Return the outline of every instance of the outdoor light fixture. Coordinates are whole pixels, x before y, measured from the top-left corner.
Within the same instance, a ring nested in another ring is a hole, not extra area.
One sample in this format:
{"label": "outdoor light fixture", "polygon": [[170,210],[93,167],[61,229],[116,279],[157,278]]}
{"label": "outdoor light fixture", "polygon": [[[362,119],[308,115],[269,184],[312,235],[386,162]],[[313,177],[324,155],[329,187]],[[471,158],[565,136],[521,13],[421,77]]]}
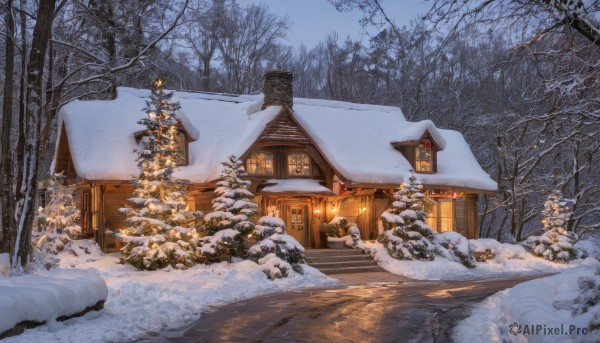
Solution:
{"label": "outdoor light fixture", "polygon": [[321,213],[320,209],[316,209],[312,212],[318,217],[316,218],[320,219],[320,213]]}

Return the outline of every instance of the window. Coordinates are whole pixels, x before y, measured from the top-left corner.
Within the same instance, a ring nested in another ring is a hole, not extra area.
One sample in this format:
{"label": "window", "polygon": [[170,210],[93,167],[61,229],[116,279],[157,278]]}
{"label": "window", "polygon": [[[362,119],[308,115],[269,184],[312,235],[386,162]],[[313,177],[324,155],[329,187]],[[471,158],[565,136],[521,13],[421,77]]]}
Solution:
{"label": "window", "polygon": [[250,154],[246,162],[246,167],[248,174],[259,175],[274,175],[273,160],[273,153],[266,151],[254,151],[250,153]]}
{"label": "window", "polygon": [[431,199],[427,199],[430,201],[424,201],[424,210],[428,215],[427,219],[426,219],[425,223],[437,231],[438,229],[438,204],[435,200]]}
{"label": "window", "polygon": [[451,199],[440,199],[439,204],[440,222],[439,230],[440,232],[453,231],[453,203]]}
{"label": "window", "polygon": [[432,202],[425,202],[424,210],[428,213],[428,217],[426,220],[426,224],[430,226],[435,230],[439,232],[454,231],[454,204],[452,199],[438,199],[438,202],[432,199],[428,199]]}
{"label": "window", "polygon": [[433,173],[433,159],[432,144],[430,139],[422,139],[419,144],[415,149],[415,168],[416,172],[425,173]]}
{"label": "window", "polygon": [[183,166],[188,165],[188,155],[187,157],[188,151],[187,138],[184,132],[179,132],[176,138],[176,156],[175,161],[177,166]]}
{"label": "window", "polygon": [[301,176],[299,177],[306,176],[310,176],[310,159],[308,155],[304,153],[289,153],[288,156],[288,175],[296,177]]}
{"label": "window", "polygon": [[304,208],[299,206],[292,206],[291,209],[291,229],[294,231],[303,231],[304,229]]}

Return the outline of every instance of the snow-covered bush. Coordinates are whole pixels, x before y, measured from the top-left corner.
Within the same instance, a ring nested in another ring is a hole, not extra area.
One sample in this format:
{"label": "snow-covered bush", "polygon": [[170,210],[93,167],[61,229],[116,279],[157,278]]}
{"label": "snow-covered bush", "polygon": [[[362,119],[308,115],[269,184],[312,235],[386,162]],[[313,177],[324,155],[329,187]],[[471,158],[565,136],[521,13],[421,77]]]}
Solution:
{"label": "snow-covered bush", "polygon": [[280,258],[274,253],[270,253],[265,256],[257,261],[258,265],[264,266],[263,273],[265,273],[270,280],[273,280],[288,277],[290,269],[292,268],[291,265]]}
{"label": "snow-covered bush", "polygon": [[423,206],[422,200],[424,196],[421,192],[422,186],[411,171],[408,183],[403,183],[400,190],[394,193],[395,202],[393,200],[392,206],[381,215],[380,219],[385,230],[378,238],[378,241],[386,247],[390,256],[398,259],[407,260],[435,260],[436,247],[432,242],[435,233],[432,228],[425,224],[427,214],[422,210]]}
{"label": "snow-covered bush", "polygon": [[[220,180],[217,184],[218,187],[214,191],[217,197],[212,201],[213,211],[205,215],[202,230],[205,234],[216,238],[210,239],[205,237],[199,243],[204,244],[210,241],[210,248],[201,249],[201,253],[207,250],[217,252],[228,251],[232,256],[241,257],[245,254],[243,240],[254,228],[254,224],[248,219],[258,213],[258,204],[250,200],[254,195],[248,189],[251,182],[240,178],[246,174],[242,163],[237,157],[232,155],[228,157],[228,161],[222,163],[223,169]],[[223,230],[234,230],[240,234],[234,237],[231,232],[227,231],[227,234],[217,234]],[[215,255],[204,256],[206,261],[214,260]],[[224,247],[217,247],[216,244],[224,243]]]}
{"label": "snow-covered bush", "polygon": [[200,247],[199,252],[199,260],[204,263],[211,263],[220,261],[225,257],[229,258],[232,256],[240,256],[243,254],[242,247],[243,245],[241,232],[230,228],[218,231],[213,235],[200,238],[199,243]]}
{"label": "snow-covered bush", "polygon": [[498,262],[509,259],[525,259],[528,254],[522,246],[515,244],[501,243],[494,239],[486,238],[481,238],[479,239],[469,240],[470,244],[474,251],[474,256],[477,262],[485,262],[489,260],[497,260]]}
{"label": "snow-covered bush", "polygon": [[336,217],[329,222],[330,223],[325,223],[321,225],[320,231],[324,233],[328,237],[341,237],[345,236],[347,231],[349,227],[349,222],[347,218],[343,217]]}
{"label": "snow-covered bush", "polygon": [[580,253],[573,247],[578,238],[575,233],[567,231],[566,226],[572,214],[571,208],[567,206],[569,201],[565,200],[560,191],[555,190],[547,199],[544,205],[542,224],[543,223],[545,232],[540,236],[530,236],[524,244],[531,249],[532,253],[551,261],[566,263],[575,258],[579,257]]}
{"label": "snow-covered bush", "polygon": [[[287,274],[283,269],[291,267],[296,273],[304,273],[301,264],[305,263],[305,254],[304,249],[300,243],[291,236],[286,234],[285,228],[285,224],[282,219],[268,216],[265,216],[260,218],[250,238],[259,241],[249,249],[248,257],[255,262],[269,266],[268,273],[266,268],[265,272],[268,276],[278,274],[270,266],[276,266],[281,271],[281,275],[286,276]],[[286,263],[280,263],[275,257]],[[275,256],[268,257],[273,254]]]}
{"label": "snow-covered bush", "polygon": [[456,232],[449,231],[438,234],[434,236],[434,243],[440,246],[438,249],[438,253],[448,260],[459,262],[468,268],[476,268],[476,260],[474,254],[474,247],[467,238]]}
{"label": "snow-covered bush", "polygon": [[80,212],[73,200],[72,191],[69,187],[64,186],[65,177],[62,173],[55,175],[50,181],[46,193],[50,200],[48,204],[45,208],[39,208],[36,220],[37,225],[37,230],[33,232],[32,236],[34,240],[34,244],[40,251],[43,261],[41,261],[48,269],[58,264],[59,260],[55,255],[62,251],[65,247],[76,235],[81,234],[81,228],[79,224],[80,218]]}
{"label": "snow-covered bush", "polygon": [[186,203],[189,181],[176,179],[171,176],[177,167],[176,163],[181,153],[177,149],[178,123],[174,114],[179,108],[179,104],[170,102],[173,93],[165,93],[163,81],[157,79],[153,85],[152,93],[145,109],[147,116],[137,123],[146,126],[146,133],[137,149],[139,176],[131,181],[135,187],[133,197],[129,199],[130,206],[119,210],[128,217],[125,221],[126,227],[116,237],[127,244],[121,250],[121,263],[128,263],[139,269],[154,270],[167,267],[184,268],[193,265],[197,258],[195,240],[198,236],[196,229],[202,216],[201,212],[189,211]]}
{"label": "snow-covered bush", "polygon": [[86,239],[79,240],[73,240],[66,244],[64,251],[78,257],[85,257],[87,254],[91,257],[98,257],[102,254],[100,246],[96,242],[92,240]]}
{"label": "snow-covered bush", "polygon": [[578,296],[573,300],[572,307],[572,315],[576,316],[593,310],[593,316],[588,326],[589,331],[600,330],[600,266],[595,270],[595,275],[578,277],[577,283],[579,290]]}

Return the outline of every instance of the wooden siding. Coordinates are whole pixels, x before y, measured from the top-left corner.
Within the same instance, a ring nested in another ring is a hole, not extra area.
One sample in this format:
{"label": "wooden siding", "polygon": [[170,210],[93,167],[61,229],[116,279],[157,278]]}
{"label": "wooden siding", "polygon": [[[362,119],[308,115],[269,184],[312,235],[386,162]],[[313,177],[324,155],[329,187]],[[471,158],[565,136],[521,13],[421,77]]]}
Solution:
{"label": "wooden siding", "polygon": [[55,173],[65,172],[67,178],[71,179],[76,177],[76,174],[71,155],[69,147],[68,138],[64,124],[63,124],[59,141],[55,163]]}
{"label": "wooden siding", "polygon": [[307,136],[303,129],[299,127],[297,123],[290,117],[288,111],[282,110],[273,120],[269,122],[257,140],[257,142],[272,141],[284,141],[305,144],[311,144],[310,140]]}

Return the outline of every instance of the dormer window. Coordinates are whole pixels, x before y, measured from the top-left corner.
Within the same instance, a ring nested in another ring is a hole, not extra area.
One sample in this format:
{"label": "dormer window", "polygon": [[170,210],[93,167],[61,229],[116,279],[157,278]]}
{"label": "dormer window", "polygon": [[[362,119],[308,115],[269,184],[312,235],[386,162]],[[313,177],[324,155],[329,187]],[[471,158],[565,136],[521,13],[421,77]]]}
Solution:
{"label": "dormer window", "polygon": [[433,158],[432,143],[430,139],[421,139],[418,145],[415,149],[415,171],[418,173],[433,173]]}
{"label": "dormer window", "polygon": [[246,161],[246,170],[248,174],[253,175],[274,175],[274,165],[273,152],[267,151],[252,151]]}
{"label": "dormer window", "polygon": [[180,131],[177,136],[176,139],[176,147],[177,157],[175,161],[177,166],[185,166],[189,164],[188,159],[188,142],[187,137],[185,133]]}
{"label": "dormer window", "polygon": [[306,177],[310,176],[310,159],[307,153],[289,153],[287,157],[288,167],[288,176],[293,177]]}
{"label": "dormer window", "polygon": [[[177,127],[177,135],[175,138],[175,151],[176,153],[175,162],[177,166],[187,166],[189,163],[189,142],[195,141],[182,124],[178,120]],[[133,133],[134,137],[138,146],[144,147],[147,146],[149,137],[148,136],[148,131],[144,130]]]}

